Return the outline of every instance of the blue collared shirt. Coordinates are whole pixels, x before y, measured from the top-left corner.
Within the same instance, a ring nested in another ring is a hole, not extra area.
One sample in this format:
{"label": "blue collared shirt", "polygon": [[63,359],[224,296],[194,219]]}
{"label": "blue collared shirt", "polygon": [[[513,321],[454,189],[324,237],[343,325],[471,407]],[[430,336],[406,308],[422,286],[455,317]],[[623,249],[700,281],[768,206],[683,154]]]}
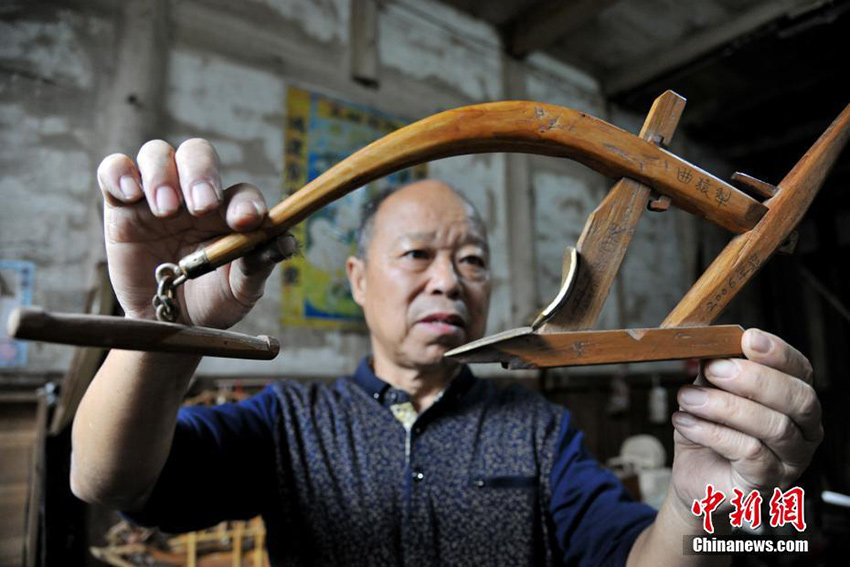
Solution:
{"label": "blue collared shirt", "polygon": [[390,409],[409,400],[407,394],[378,379],[365,358],[354,373],[329,385],[278,381],[244,402],[211,407],[200,406],[181,408],[169,458],[144,509],[124,514],[137,523],[176,533],[206,527],[227,519],[246,519],[262,514],[266,525],[269,557],[273,565],[622,565],[638,534],[656,518],[654,509],[630,499],[621,483],[586,451],[582,433],[571,426],[569,412],[519,385],[503,388],[475,378],[465,366],[436,402],[406,428]]}

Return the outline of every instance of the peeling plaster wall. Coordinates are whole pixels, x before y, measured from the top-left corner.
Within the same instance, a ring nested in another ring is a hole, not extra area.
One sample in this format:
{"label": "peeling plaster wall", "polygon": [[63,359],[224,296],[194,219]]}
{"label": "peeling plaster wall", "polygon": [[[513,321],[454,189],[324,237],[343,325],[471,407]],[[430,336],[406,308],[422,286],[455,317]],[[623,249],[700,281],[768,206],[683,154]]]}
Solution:
{"label": "peeling plaster wall", "polygon": [[[111,14],[43,6],[21,11],[19,18],[0,22],[0,193],[0,258],[33,262],[36,266],[33,303],[49,309],[80,312],[84,309],[87,289],[94,276],[91,258],[101,246],[97,187],[94,177],[99,152],[96,125],[100,89],[110,80],[112,66],[113,24]],[[72,352],[71,348],[32,342],[28,347],[28,366],[24,369],[0,369],[3,375],[67,370]]]}
{"label": "peeling plaster wall", "polygon": [[[268,202],[277,203],[281,197],[286,91],[295,85],[412,120],[449,108],[504,98],[504,71],[499,36],[493,28],[434,1],[395,0],[381,4],[379,44],[381,88],[371,90],[348,79],[350,0],[252,0],[236,3],[219,0],[184,0],[172,3],[161,136],[175,145],[195,136],[208,138],[220,152],[225,185],[247,180],[261,188]],[[82,312],[92,264],[102,246],[95,168],[105,152],[97,140],[104,127],[101,101],[109,89],[119,37],[115,3],[103,0],[93,5],[71,4],[77,8],[36,7],[0,24],[0,121],[2,128],[0,193],[7,205],[0,209],[0,258],[32,260],[37,266],[34,302],[50,309]],[[692,282],[696,231],[686,214],[645,215],[599,323],[602,328],[656,325]],[[533,281],[541,307],[557,293],[563,247],[575,244],[586,217],[613,183],[585,167],[562,159],[529,157],[533,236],[527,237],[537,261]],[[370,346],[363,334],[288,328],[280,326],[280,269],[268,281],[265,298],[236,330],[279,337],[284,351],[273,363],[206,359],[199,372],[217,375],[333,376],[349,371]],[[509,232],[507,194],[527,187],[509,187],[503,153],[449,158],[431,163],[430,173],[458,187],[478,206],[488,226],[493,254],[493,291],[488,334],[524,324],[511,315],[511,270],[508,257]],[[635,131],[642,118],[610,114],[597,83],[590,77],[548,57],[534,54],[522,67],[526,98],[572,107]],[[31,344],[26,373],[66,370],[72,352],[68,347]],[[502,369],[488,367],[480,373],[500,375]],[[50,212],[51,222],[40,222]]]}

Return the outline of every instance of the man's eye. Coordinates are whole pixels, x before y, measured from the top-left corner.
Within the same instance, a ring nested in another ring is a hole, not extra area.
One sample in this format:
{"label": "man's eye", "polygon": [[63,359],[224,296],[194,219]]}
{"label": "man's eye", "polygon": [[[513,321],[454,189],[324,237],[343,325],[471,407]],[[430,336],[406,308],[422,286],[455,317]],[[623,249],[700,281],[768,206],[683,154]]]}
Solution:
{"label": "man's eye", "polygon": [[461,259],[461,262],[473,265],[480,268],[486,268],[486,263],[482,257],[473,255],[469,255],[471,256],[466,256]]}
{"label": "man's eye", "polygon": [[428,255],[427,251],[419,249],[413,249],[415,250],[410,250],[404,253],[402,257],[407,257],[412,259],[423,260],[427,260],[429,256]]}

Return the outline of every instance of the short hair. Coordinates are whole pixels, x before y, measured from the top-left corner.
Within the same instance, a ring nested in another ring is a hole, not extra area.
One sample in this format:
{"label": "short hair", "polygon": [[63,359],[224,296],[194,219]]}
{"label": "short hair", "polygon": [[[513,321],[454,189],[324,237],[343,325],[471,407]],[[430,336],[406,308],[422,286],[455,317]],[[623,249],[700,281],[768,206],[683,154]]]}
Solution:
{"label": "short hair", "polygon": [[[360,223],[357,234],[357,245],[356,256],[363,260],[367,260],[367,252],[373,236],[374,228],[374,219],[380,207],[387,198],[405,186],[391,186],[381,190],[364,203],[361,210],[361,216]],[[486,243],[487,235],[486,226],[479,212],[472,202],[463,194],[453,187],[448,187],[470,208],[472,218],[478,225],[483,234]]]}
{"label": "short hair", "polygon": [[364,203],[361,210],[361,217],[357,235],[357,250],[356,254],[358,258],[365,260],[370,242],[373,236],[374,224],[374,218],[382,203],[391,195],[401,188],[398,186],[391,186],[381,190]]}

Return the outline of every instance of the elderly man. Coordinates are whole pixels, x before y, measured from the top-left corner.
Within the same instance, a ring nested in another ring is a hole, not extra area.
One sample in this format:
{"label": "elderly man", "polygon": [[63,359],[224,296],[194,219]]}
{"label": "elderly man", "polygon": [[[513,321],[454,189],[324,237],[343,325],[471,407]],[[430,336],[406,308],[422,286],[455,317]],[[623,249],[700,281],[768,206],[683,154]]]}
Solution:
{"label": "elderly man", "polygon": [[[682,535],[703,533],[701,520],[689,511],[709,483],[726,493],[787,486],[802,473],[823,434],[808,360],[778,338],[752,329],[743,336],[746,360],[717,360],[708,365],[704,382],[679,391],[680,411],[673,415],[676,448],[672,486],[659,513],[628,498],[621,484],[589,455],[567,411],[522,388],[498,389],[442,356],[447,350],[483,335],[491,286],[486,229],[470,204],[442,182],[431,180],[411,184],[377,201],[363,219],[358,256],[346,261],[353,297],[364,309],[373,351],[352,374],[328,386],[279,381],[245,402],[212,408],[178,408],[199,357],[112,351],[82,401],[74,425],[71,485],[81,499],[113,505],[137,522],[177,532],[262,514],[267,525],[269,554],[273,564],[575,564],[686,565],[706,559],[682,554]],[[176,151],[160,140],[147,143],[135,162],[123,155],[106,157],[97,174],[105,199],[105,227],[111,279],[128,317],[152,318],[150,280],[155,266],[193,250],[200,243],[229,230],[248,230],[260,224],[267,210],[258,189],[244,184],[222,191],[215,150],[204,140],[189,140]],[[284,240],[183,286],[180,299],[185,323],[226,328],[239,321],[262,294],[265,279],[288,245]]]}

